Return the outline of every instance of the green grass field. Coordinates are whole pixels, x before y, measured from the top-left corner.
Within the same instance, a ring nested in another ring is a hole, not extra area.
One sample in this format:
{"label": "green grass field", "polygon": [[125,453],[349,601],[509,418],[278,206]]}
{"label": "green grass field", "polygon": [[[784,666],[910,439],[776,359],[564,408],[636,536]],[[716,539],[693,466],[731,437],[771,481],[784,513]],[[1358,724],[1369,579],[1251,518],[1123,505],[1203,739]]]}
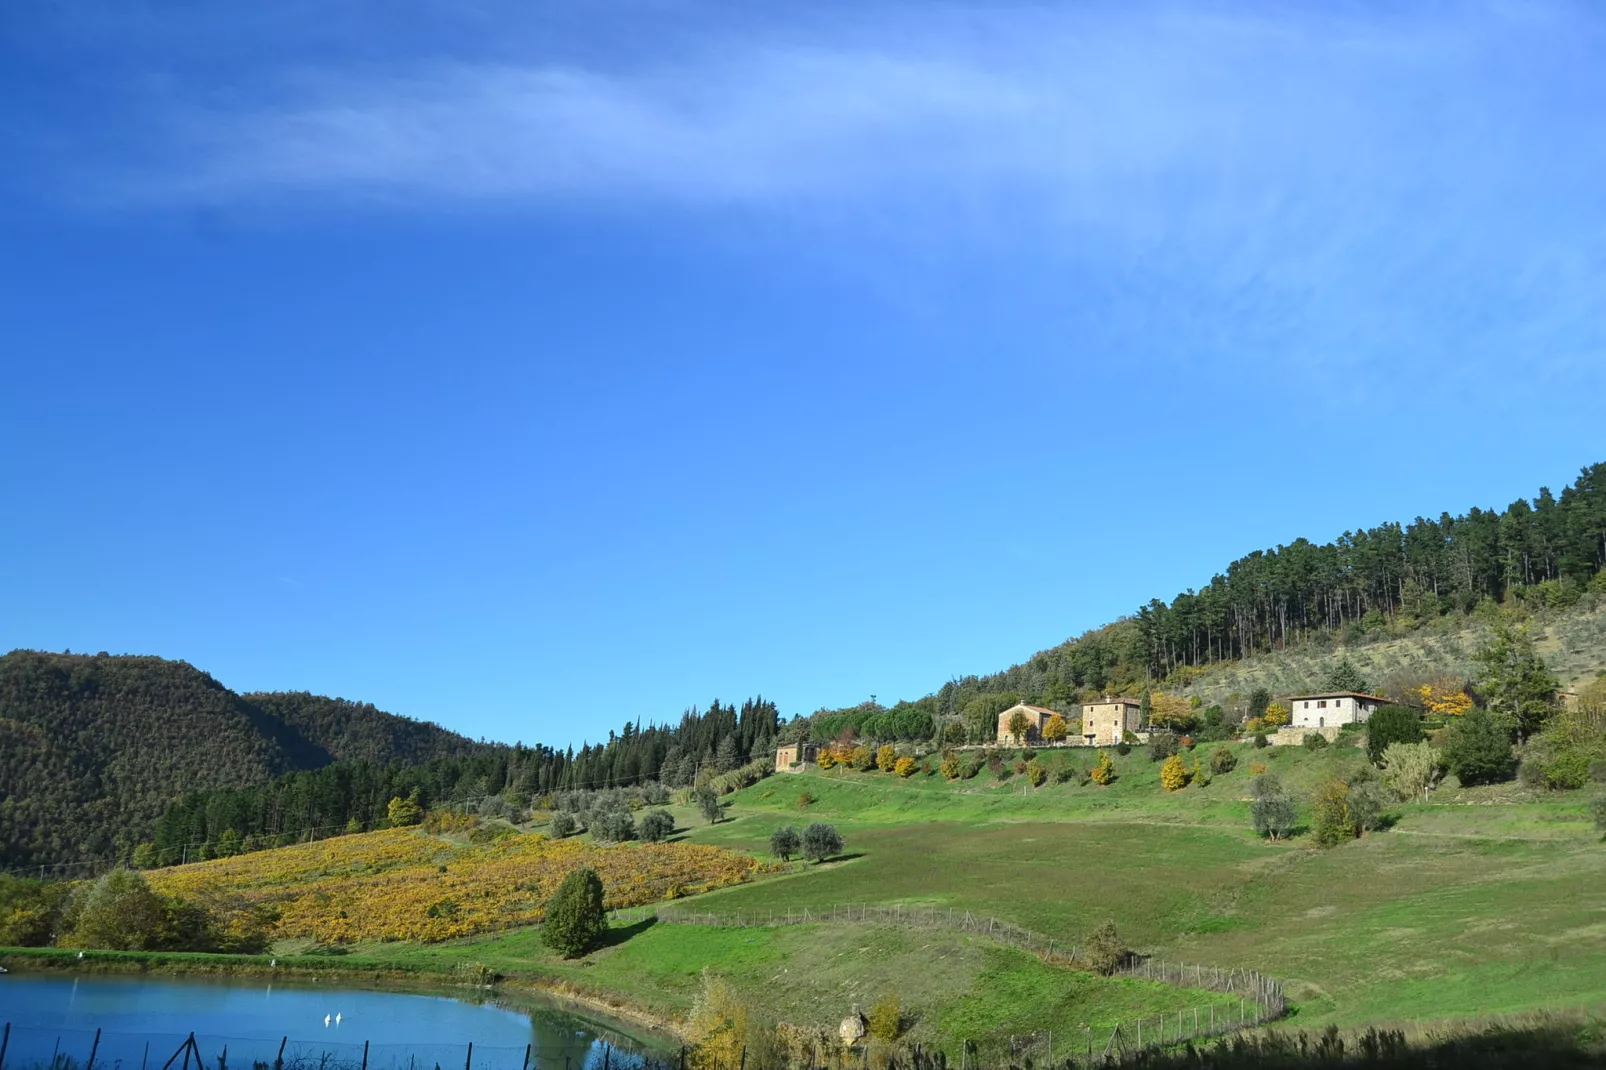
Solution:
{"label": "green grass field", "polygon": [[1237,999],[1135,979],[1107,979],[1044,964],[1037,956],[972,935],[867,925],[819,925],[754,928],[684,926],[645,922],[616,929],[607,946],[579,961],[562,961],[541,945],[537,930],[524,930],[493,938],[427,946],[395,944],[360,947],[349,959],[390,964],[413,970],[441,969],[470,957],[507,976],[565,980],[592,990],[611,991],[667,1017],[684,1017],[700,992],[706,967],[759,1007],[791,1022],[831,1029],[856,1004],[866,1010],[887,995],[896,995],[910,1016],[908,1039],[956,1051],[966,1039],[995,1046],[1008,1036],[1056,1027],[1065,1038],[1075,1029],[1110,1030],[1116,1022],[1215,1004],[1224,1015]]}
{"label": "green grass field", "polygon": [[[758,851],[777,825],[818,819],[838,822],[849,840],[850,861],[706,897],[710,910],[762,910],[849,902],[934,904],[987,912],[1067,941],[1077,941],[1102,918],[1113,918],[1133,946],[1167,959],[1259,969],[1286,980],[1301,1024],[1356,1024],[1384,1019],[1426,1019],[1585,1004],[1606,1000],[1606,856],[1581,794],[1545,796],[1510,786],[1440,791],[1432,803],[1398,806],[1396,827],[1332,850],[1315,850],[1303,839],[1272,845],[1249,833],[1245,793],[1249,761],[1264,761],[1298,792],[1364,761],[1358,749],[1242,748],[1237,771],[1170,796],[1157,788],[1157,767],[1138,752],[1119,761],[1120,779],[1108,789],[1052,784],[1023,795],[1018,784],[980,787],[865,773],[771,778],[736,797],[732,820],[694,833],[698,840]],[[806,790],[816,800],[799,812],[796,797]]]}
{"label": "green grass field", "polygon": [[[1107,788],[1070,782],[1032,789],[1019,777],[962,781],[833,771],[771,777],[730,797],[726,819],[712,827],[678,811],[690,839],[762,854],[775,827],[821,820],[836,823],[849,841],[846,858],[697,898],[695,909],[726,913],[854,904],[920,904],[984,912],[1073,944],[1108,917],[1133,947],[1166,960],[1260,970],[1285,980],[1300,1027],[1444,1019],[1606,1003],[1606,852],[1589,818],[1586,793],[1538,793],[1513,784],[1471,789],[1443,787],[1429,803],[1398,806],[1393,828],[1331,850],[1312,848],[1307,837],[1270,844],[1248,830],[1249,764],[1262,761],[1298,794],[1365,764],[1354,746],[1256,749],[1241,743],[1236,770],[1174,794],[1158,788],[1158,766],[1140,749],[1117,760],[1118,779]],[[946,1045],[1042,1029],[1069,1035],[1086,1024],[1179,1009],[1211,997],[1146,983],[1098,980],[967,935],[860,925],[727,929],[656,924],[627,927],[603,950],[575,964],[552,959],[531,930],[436,946],[386,945],[359,948],[353,958],[417,967],[473,959],[511,975],[533,972],[608,991],[674,1016],[690,1006],[706,966],[755,1002],[798,1024],[828,1025],[850,1008],[895,991],[914,1016],[914,1038]],[[1049,767],[1088,764],[1085,751],[1041,752]]]}
{"label": "green grass field", "polygon": [[[1316,849],[1307,835],[1271,844],[1249,830],[1247,788],[1253,763],[1263,763],[1300,796],[1331,775],[1349,776],[1366,764],[1355,745],[1258,749],[1238,743],[1235,770],[1173,794],[1160,789],[1159,767],[1140,749],[1117,759],[1117,781],[1105,788],[1072,780],[1031,789],[1020,776],[964,780],[841,771],[773,776],[727,798],[726,819],[708,826],[688,808],[675,809],[683,838],[768,856],[768,838],[779,825],[832,821],[848,840],[843,858],[686,900],[679,907],[725,914],[864,904],[949,907],[989,914],[1073,945],[1108,918],[1135,949],[1167,961],[1263,971],[1284,981],[1299,1028],[1433,1021],[1606,1004],[1606,850],[1589,817],[1589,792],[1547,793],[1509,784],[1467,789],[1445,785],[1428,802],[1396,806],[1393,827],[1330,850]],[[521,980],[621,1001],[666,1019],[684,1019],[710,969],[763,1013],[803,1027],[830,1029],[851,1009],[896,993],[909,1017],[909,1039],[953,1051],[967,1039],[993,1048],[1025,1032],[1075,1038],[1118,1021],[1186,1011],[1224,998],[1145,981],[1095,978],[971,934],[863,924],[714,928],[644,921],[615,927],[604,947],[577,961],[559,960],[526,928],[442,944],[360,943],[338,956],[289,960],[402,977],[440,975],[467,962]],[[1041,752],[1049,768],[1086,768],[1092,756],[1076,750]],[[274,948],[282,956],[311,951],[302,940]]]}

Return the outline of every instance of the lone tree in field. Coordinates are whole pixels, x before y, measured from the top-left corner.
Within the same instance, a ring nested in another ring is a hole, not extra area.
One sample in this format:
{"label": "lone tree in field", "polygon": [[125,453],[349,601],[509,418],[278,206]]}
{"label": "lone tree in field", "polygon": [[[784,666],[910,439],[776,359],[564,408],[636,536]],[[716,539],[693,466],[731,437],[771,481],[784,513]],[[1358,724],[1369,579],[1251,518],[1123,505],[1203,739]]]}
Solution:
{"label": "lone tree in field", "polygon": [[783,826],[775,831],[770,838],[770,847],[773,854],[788,863],[801,847],[801,838],[795,826]]}
{"label": "lone tree in field", "polygon": [[583,868],[569,873],[546,907],[543,941],[568,959],[578,957],[592,948],[607,928],[603,899],[603,885],[595,869]]}
{"label": "lone tree in field", "polygon": [[1085,955],[1088,964],[1098,975],[1109,976],[1126,963],[1131,953],[1121,940],[1113,920],[1106,920],[1097,927],[1088,939]]}
{"label": "lone tree in field", "polygon": [[722,816],[723,812],[718,793],[712,786],[706,784],[697,788],[694,793],[696,802],[701,813],[710,824],[717,823]]}
{"label": "lone tree in field", "polygon": [[553,813],[548,826],[549,835],[555,839],[562,839],[574,833],[577,827],[577,821],[572,813],[560,810]]}
{"label": "lone tree in field", "polygon": [[1290,833],[1295,823],[1296,817],[1293,801],[1274,774],[1263,773],[1252,778],[1250,786],[1251,800],[1251,817],[1254,831],[1273,840],[1284,838]]}
{"label": "lone tree in field", "polygon": [[1346,781],[1337,777],[1331,777],[1318,786],[1311,797],[1312,813],[1316,842],[1321,846],[1330,847],[1355,838],[1359,834],[1350,806],[1350,787]]}
{"label": "lone tree in field", "polygon": [[801,838],[801,847],[805,857],[819,863],[842,852],[844,848],[844,840],[833,825],[817,822],[809,825],[803,832]]}

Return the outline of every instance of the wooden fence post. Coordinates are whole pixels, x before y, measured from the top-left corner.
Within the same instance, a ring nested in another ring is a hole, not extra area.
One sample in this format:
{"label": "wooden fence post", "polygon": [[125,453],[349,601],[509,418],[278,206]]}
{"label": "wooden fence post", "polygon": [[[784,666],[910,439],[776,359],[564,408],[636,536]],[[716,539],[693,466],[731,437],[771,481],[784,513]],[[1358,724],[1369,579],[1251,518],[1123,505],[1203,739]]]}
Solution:
{"label": "wooden fence post", "polygon": [[370,1041],[365,1039],[362,1060],[362,1070],[366,1070],[368,1062],[369,1050]]}
{"label": "wooden fence post", "polygon": [[97,1027],[90,1054],[86,1066],[86,1070],[93,1070],[94,1063],[102,1033],[101,1029]]}
{"label": "wooden fence post", "polygon": [[465,1061],[465,1070],[471,1070],[472,1051],[473,1045],[472,1041],[469,1041],[467,1048],[467,1053]]}
{"label": "wooden fence post", "polygon": [[8,1020],[4,1026],[3,1034],[0,1034],[0,1070],[3,1070],[6,1052],[9,1044],[9,1034],[11,1030],[11,1024]]}

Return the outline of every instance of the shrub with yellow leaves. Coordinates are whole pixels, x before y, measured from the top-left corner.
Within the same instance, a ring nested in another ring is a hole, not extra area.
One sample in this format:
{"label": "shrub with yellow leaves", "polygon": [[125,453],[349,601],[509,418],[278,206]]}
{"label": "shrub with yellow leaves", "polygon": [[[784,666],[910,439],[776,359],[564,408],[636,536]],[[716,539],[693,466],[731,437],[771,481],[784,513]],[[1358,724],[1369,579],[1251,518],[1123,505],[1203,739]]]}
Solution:
{"label": "shrub with yellow leaves", "polygon": [[1186,765],[1179,754],[1173,754],[1162,763],[1160,778],[1163,786],[1169,791],[1177,791],[1187,786],[1189,779],[1189,773]]}
{"label": "shrub with yellow leaves", "polygon": [[1115,778],[1114,764],[1108,754],[1101,752],[1098,760],[1090,772],[1091,780],[1100,785],[1109,785]]}
{"label": "shrub with yellow leaves", "polygon": [[1473,707],[1473,701],[1463,685],[1447,680],[1440,680],[1409,689],[1427,712],[1433,715],[1442,717],[1463,715]]}

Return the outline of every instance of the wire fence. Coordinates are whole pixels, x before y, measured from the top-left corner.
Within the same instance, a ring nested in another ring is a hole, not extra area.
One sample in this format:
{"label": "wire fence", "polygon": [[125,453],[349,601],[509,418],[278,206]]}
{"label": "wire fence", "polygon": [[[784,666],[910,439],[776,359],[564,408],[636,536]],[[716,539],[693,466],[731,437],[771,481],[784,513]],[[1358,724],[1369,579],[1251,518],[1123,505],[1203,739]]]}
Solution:
{"label": "wire fence", "polygon": [[[1209,1000],[1172,1011],[1095,1027],[1086,1026],[1074,1043],[1063,1035],[1061,1051],[1054,1052],[1051,1032],[1010,1039],[1007,1065],[1018,1065],[1019,1057],[1041,1044],[1033,1059],[1053,1065],[1058,1057],[1074,1058],[1067,1043],[1088,1060],[1121,1059],[1143,1049],[1217,1037],[1252,1028],[1285,1015],[1289,1007],[1280,981],[1258,971],[1166,962],[1134,955],[1114,970],[1114,976],[1147,979],[1185,990],[1202,990],[1233,997],[1224,1001]],[[840,904],[826,907],[740,911],[729,914],[651,907],[627,908],[613,912],[610,919],[624,923],[655,918],[659,923],[721,927],[767,927],[813,924],[867,924],[953,931],[980,935],[1033,953],[1049,964],[1091,971],[1084,949],[991,916],[958,909],[896,905]]]}
{"label": "wire fence", "polygon": [[[655,917],[661,923],[729,927],[769,927],[804,924],[872,924],[975,933],[1029,951],[1052,964],[1084,969],[1092,968],[1082,948],[993,917],[959,909],[895,905],[841,904],[824,907],[739,911],[729,914],[652,907],[625,908],[612,912],[611,918],[622,923]],[[1203,989],[1241,997],[1261,1005],[1261,1022],[1282,1016],[1288,1010],[1282,983],[1258,971],[1173,963],[1132,955],[1114,974],[1147,979],[1178,987]]]}
{"label": "wire fence", "polygon": [[531,1044],[520,1046],[477,1045],[472,1043],[396,1044],[359,1040],[255,1038],[199,1033],[188,1034],[119,1032],[94,1029],[50,1029],[6,1023],[0,1037],[0,1070],[289,1070],[674,1070],[679,1058],[621,1048],[602,1039],[569,1045]]}

